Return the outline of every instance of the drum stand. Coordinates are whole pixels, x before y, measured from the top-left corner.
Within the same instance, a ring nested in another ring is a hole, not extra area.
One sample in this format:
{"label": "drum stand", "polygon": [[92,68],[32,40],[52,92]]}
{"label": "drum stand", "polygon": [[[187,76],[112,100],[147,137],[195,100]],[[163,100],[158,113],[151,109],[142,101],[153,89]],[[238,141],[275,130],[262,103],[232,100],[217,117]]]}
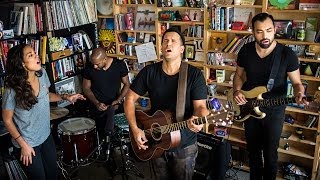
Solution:
{"label": "drum stand", "polygon": [[[97,158],[98,157],[102,154],[102,146],[103,146],[105,142],[103,139],[100,144],[100,141],[99,136],[98,132],[96,133],[97,139],[97,145],[83,161],[79,162],[78,161],[73,164],[69,165],[64,163],[62,157],[63,159],[63,154],[60,155],[57,162],[58,167],[61,169],[62,174],[65,179],[71,180],[71,176],[76,172],[80,169],[79,168],[90,164],[97,160],[97,159],[92,160],[92,162],[89,162],[89,160],[93,155],[96,151]],[[64,168],[68,167],[71,168],[70,171],[68,171]],[[77,156],[77,155],[78,154],[74,155]]]}
{"label": "drum stand", "polygon": [[137,176],[141,178],[144,178],[144,176],[134,164],[133,160],[130,160],[133,158],[130,158],[129,154],[129,150],[127,145],[124,143],[126,143],[126,139],[124,137],[124,130],[121,128],[117,128],[120,129],[116,131],[116,136],[118,136],[117,141],[119,141],[115,144],[115,147],[119,147],[120,151],[121,159],[121,163],[119,167],[115,170],[115,174],[118,175],[122,175],[122,179],[124,180],[124,179],[128,180],[129,174],[131,174]]}

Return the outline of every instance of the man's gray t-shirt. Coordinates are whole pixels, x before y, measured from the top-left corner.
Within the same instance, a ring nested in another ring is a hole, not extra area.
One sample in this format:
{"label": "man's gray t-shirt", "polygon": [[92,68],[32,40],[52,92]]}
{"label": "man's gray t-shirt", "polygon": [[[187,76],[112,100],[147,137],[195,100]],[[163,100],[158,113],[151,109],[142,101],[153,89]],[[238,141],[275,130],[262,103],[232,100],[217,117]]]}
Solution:
{"label": "man's gray t-shirt", "polygon": [[[14,90],[10,88],[6,88],[3,96],[2,105],[2,109],[7,110],[14,110],[13,121],[21,135],[28,144],[32,147],[38,146],[44,142],[48,137],[50,133],[50,112],[49,93],[48,89],[50,86],[50,82],[47,75],[46,71],[42,68],[42,75],[39,79],[40,87],[39,93],[37,97],[38,101],[30,110],[26,110],[16,106],[15,97],[16,94]],[[12,141],[13,145],[19,148],[19,146],[13,138]]]}

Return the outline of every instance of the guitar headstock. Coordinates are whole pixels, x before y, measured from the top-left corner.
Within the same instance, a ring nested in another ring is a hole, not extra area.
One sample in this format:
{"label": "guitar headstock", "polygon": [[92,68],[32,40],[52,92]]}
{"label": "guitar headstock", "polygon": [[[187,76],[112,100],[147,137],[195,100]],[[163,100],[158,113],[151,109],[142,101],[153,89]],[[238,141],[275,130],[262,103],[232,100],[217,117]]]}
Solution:
{"label": "guitar headstock", "polygon": [[228,105],[224,105],[226,106],[221,106],[220,110],[216,110],[212,109],[210,113],[207,117],[207,121],[209,124],[213,124],[217,126],[223,126],[230,125],[234,122],[232,122],[233,118],[233,113],[230,109]]}

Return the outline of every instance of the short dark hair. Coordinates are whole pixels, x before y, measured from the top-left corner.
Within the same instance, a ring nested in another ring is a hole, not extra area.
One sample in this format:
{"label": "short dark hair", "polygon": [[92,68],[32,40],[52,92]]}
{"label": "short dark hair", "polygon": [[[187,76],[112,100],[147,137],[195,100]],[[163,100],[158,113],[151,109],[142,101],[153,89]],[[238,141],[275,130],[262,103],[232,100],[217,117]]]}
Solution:
{"label": "short dark hair", "polygon": [[[174,32],[178,34],[180,36],[181,42],[183,45],[184,47],[185,45],[185,40],[184,36],[181,32],[181,31],[176,28],[173,27],[168,29],[164,32],[163,36],[161,36],[164,37],[166,33],[170,32]],[[163,38],[162,39],[161,43],[163,43],[164,38],[163,40]]]}
{"label": "short dark hair", "polygon": [[255,15],[252,20],[252,27],[254,30],[254,26],[255,22],[259,21],[262,22],[266,20],[268,18],[270,18],[271,19],[273,24],[274,24],[274,19],[272,15],[267,13],[260,13],[256,15]]}

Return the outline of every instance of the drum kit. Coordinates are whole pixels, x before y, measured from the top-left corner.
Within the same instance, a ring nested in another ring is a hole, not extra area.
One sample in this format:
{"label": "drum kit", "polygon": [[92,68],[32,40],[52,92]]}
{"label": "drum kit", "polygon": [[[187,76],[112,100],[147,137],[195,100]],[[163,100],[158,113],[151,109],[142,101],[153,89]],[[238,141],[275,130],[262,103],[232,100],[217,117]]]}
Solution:
{"label": "drum kit", "polygon": [[[58,136],[60,140],[62,149],[57,162],[61,170],[64,177],[70,179],[71,175],[78,170],[79,167],[86,166],[94,162],[99,162],[108,163],[107,161],[115,161],[115,158],[108,158],[109,152],[111,152],[111,157],[115,151],[120,152],[121,156],[121,163],[118,167],[115,162],[112,163],[117,166],[113,175],[122,175],[123,179],[127,179],[129,173],[143,178],[143,175],[134,165],[133,161],[129,158],[129,145],[131,148],[130,140],[128,136],[128,130],[129,126],[124,114],[118,114],[114,117],[116,129],[115,133],[110,140],[107,138],[100,141],[95,121],[89,118],[83,117],[76,117],[67,119],[59,123],[57,129]],[[64,117],[70,112],[64,108],[54,108],[56,109],[51,109],[50,118],[52,120]],[[102,157],[108,157],[103,161],[97,160]],[[69,173],[66,169],[70,169]],[[106,149],[101,148],[106,146]]]}

